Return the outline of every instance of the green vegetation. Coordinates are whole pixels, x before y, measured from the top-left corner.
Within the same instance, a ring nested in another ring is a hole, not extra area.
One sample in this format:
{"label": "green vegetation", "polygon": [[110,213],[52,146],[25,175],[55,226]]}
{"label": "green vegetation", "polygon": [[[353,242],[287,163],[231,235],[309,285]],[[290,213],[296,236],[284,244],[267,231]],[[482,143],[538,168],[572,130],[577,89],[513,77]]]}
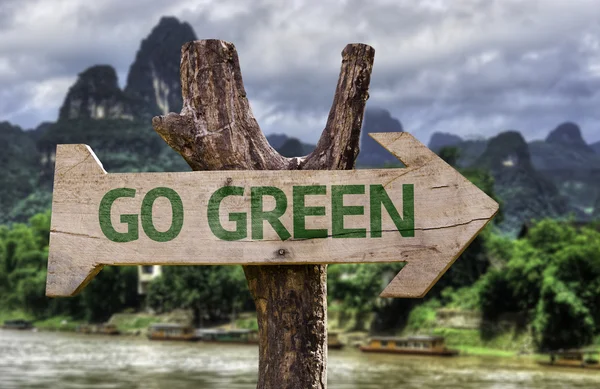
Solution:
{"label": "green vegetation", "polygon": [[[483,349],[501,351],[514,353],[515,352],[529,350],[531,345],[532,339],[530,334],[511,330],[505,331],[492,338],[488,339],[481,337],[480,330],[474,329],[437,328],[431,332],[436,335],[440,335],[445,337],[448,346],[457,348],[462,347],[469,348],[473,351],[477,349],[481,350]],[[493,351],[488,352],[493,353]]]}
{"label": "green vegetation", "polygon": [[[523,239],[513,240],[495,234],[488,227],[472,244],[422,301],[416,302],[405,300],[390,301],[377,298],[377,294],[389,279],[400,269],[394,264],[372,265],[330,265],[329,278],[329,298],[335,302],[333,312],[336,317],[344,316],[340,311],[347,311],[346,317],[369,317],[370,312],[376,315],[371,322],[358,322],[348,330],[377,328],[378,323],[393,323],[380,330],[396,333],[431,333],[445,335],[449,346],[480,354],[484,350],[527,351],[577,347],[591,344],[600,337],[600,232],[595,228],[587,227],[577,228],[568,223],[547,219],[534,224]],[[481,312],[483,319],[481,330],[439,328],[436,312],[440,307]],[[398,316],[406,316],[406,321],[398,321]]]}
{"label": "green vegetation", "polygon": [[486,274],[481,285],[481,306],[485,319],[494,320],[506,312],[524,312],[533,331],[537,345],[542,349],[551,349],[582,346],[592,343],[594,336],[600,334],[600,232],[594,228],[586,227],[578,229],[569,224],[552,220],[543,220],[531,228],[527,236],[523,239],[507,244],[505,250],[510,258],[505,265]]}
{"label": "green vegetation", "polygon": [[440,302],[436,299],[431,299],[413,308],[409,314],[407,321],[406,329],[411,332],[427,331],[433,329],[436,325],[436,309],[440,308]]}
{"label": "green vegetation", "polygon": [[37,183],[37,177],[39,173],[39,155],[34,141],[20,128],[16,126],[12,126],[7,122],[0,122],[0,166],[2,166],[2,172],[0,175],[0,224],[9,221],[8,214],[17,204],[19,200],[24,198],[34,191]]}
{"label": "green vegetation", "polygon": [[119,330],[123,332],[129,332],[138,330],[143,329],[147,329],[151,324],[156,323],[161,321],[161,318],[155,315],[139,313],[120,313],[112,316],[110,322],[112,324],[116,325]]}
{"label": "green vegetation", "polygon": [[31,217],[29,225],[15,224],[10,227],[0,226],[0,311],[13,316],[19,314],[30,319],[42,320],[59,317],[70,322],[74,319],[98,322],[108,319],[112,313],[117,312],[128,307],[137,307],[139,303],[137,292],[137,269],[133,267],[106,267],[80,295],[67,299],[50,299],[45,296],[46,272],[50,223],[50,211]]}
{"label": "green vegetation", "polygon": [[236,328],[245,329],[258,330],[258,324],[255,314],[250,317],[242,318],[235,320],[234,324]]}
{"label": "green vegetation", "polygon": [[194,313],[195,322],[200,326],[208,322],[217,322],[228,319],[233,313],[253,309],[253,303],[247,288],[242,266],[172,266],[164,267],[162,276],[152,281],[149,285],[147,299],[148,305],[158,313],[162,313],[178,308],[191,309]]}
{"label": "green vegetation", "polygon": [[14,309],[12,310],[0,310],[0,323],[3,323],[4,321],[11,320],[23,319],[26,320],[33,320],[35,319],[32,315],[27,313],[20,309]]}
{"label": "green vegetation", "polygon": [[69,316],[59,315],[35,321],[35,327],[42,330],[63,331],[75,331],[78,325],[85,323],[85,320],[74,320]]}
{"label": "green vegetation", "polygon": [[482,356],[505,357],[515,357],[515,352],[511,351],[507,351],[499,349],[493,348],[484,347],[466,346],[456,344],[452,346],[450,346],[459,351],[461,355]]}

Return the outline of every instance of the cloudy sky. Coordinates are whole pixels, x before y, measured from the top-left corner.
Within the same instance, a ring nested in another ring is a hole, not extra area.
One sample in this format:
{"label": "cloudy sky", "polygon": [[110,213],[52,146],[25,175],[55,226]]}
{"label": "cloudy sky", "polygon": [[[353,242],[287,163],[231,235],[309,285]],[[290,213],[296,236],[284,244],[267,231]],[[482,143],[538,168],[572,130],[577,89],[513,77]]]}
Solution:
{"label": "cloudy sky", "polygon": [[578,123],[587,142],[600,141],[600,0],[454,0],[450,1],[382,0],[299,1],[203,0],[0,0],[0,121],[7,120],[26,128],[34,127],[42,121],[55,120],[67,90],[81,71],[94,64],[109,64],[116,67],[122,87],[140,42],[163,15],[172,15],[191,24],[200,39],[217,38],[234,42],[239,53],[244,79],[253,110],[265,133],[284,132],[314,142],[323,128],[337,80],[342,50],[348,42],[370,43],[376,51],[368,106],[387,108],[406,128],[425,142],[434,131],[452,132],[466,137],[489,136],[507,129],[520,130],[529,140],[542,138],[559,123],[568,120]]}

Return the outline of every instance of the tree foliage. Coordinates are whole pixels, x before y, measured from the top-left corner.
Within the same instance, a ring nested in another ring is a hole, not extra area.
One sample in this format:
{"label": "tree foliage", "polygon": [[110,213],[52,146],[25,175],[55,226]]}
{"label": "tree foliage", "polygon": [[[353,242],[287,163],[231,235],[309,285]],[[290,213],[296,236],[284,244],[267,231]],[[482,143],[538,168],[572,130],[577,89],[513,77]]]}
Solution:
{"label": "tree foliage", "polygon": [[149,286],[147,299],[148,305],[158,312],[170,311],[176,308],[183,308],[193,310],[195,318],[198,324],[202,324],[203,320],[218,321],[229,317],[233,313],[252,306],[252,301],[246,283],[243,271],[240,266],[171,266],[163,268],[163,274],[151,282]]}
{"label": "tree foliage", "polygon": [[523,312],[528,315],[539,349],[571,348],[589,344],[600,331],[600,233],[595,229],[587,227],[579,229],[568,223],[548,219],[539,222],[529,229],[527,236],[513,244],[509,251],[511,257],[504,266],[486,274],[482,282],[480,298],[482,312],[488,320],[494,320],[504,312]]}
{"label": "tree foliage", "polygon": [[105,321],[112,314],[128,307],[136,307],[138,303],[137,288],[137,273],[134,267],[106,267],[84,290],[81,295],[72,298],[52,299],[45,296],[46,278],[50,223],[50,211],[32,216],[29,220],[29,224],[15,224],[10,228],[4,226],[0,227],[0,309],[20,309],[36,318],[43,318],[55,315],[65,315],[93,321]]}

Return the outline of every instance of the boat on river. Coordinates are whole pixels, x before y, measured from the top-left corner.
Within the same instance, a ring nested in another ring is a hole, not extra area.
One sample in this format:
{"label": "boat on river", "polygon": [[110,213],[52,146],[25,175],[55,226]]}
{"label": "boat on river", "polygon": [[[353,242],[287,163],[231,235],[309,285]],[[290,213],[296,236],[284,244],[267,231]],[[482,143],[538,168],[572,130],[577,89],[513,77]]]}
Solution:
{"label": "boat on river", "polygon": [[570,349],[568,350],[560,350],[548,352],[550,359],[549,361],[537,361],[537,363],[543,366],[570,367],[579,368],[600,369],[599,356],[600,358],[600,350],[596,349]]}
{"label": "boat on river", "polygon": [[189,341],[197,341],[199,339],[193,327],[174,323],[158,323],[150,325],[147,336],[149,340],[166,340]]}
{"label": "boat on river", "polygon": [[389,353],[418,355],[443,356],[454,356],[458,354],[457,350],[448,349],[445,345],[445,339],[441,336],[411,336],[409,337],[374,337],[370,339],[367,345],[360,346],[360,350],[364,352]]}
{"label": "boat on river", "polygon": [[18,319],[14,320],[5,320],[1,328],[6,329],[27,330],[35,329],[34,328],[32,322],[25,320],[21,319]]}
{"label": "boat on river", "polygon": [[232,343],[239,344],[258,344],[259,340],[257,331],[248,329],[233,329],[229,330],[221,329],[197,329],[195,332],[197,337],[204,342]]}

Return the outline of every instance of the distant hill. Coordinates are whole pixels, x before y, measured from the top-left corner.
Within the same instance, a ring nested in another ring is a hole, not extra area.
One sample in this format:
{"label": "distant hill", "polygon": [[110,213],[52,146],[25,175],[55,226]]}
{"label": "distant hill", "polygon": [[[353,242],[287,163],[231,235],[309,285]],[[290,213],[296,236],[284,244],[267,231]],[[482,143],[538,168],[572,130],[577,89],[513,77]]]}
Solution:
{"label": "distant hill", "polygon": [[[600,154],[595,152],[600,143],[589,145],[583,139],[579,126],[572,122],[565,122],[553,129],[544,140],[531,141],[528,145],[528,151],[531,167],[545,182],[550,182],[560,195],[569,204],[566,211],[560,207],[550,207],[558,211],[562,210],[568,213],[572,213],[577,218],[583,221],[590,219],[595,209],[596,200],[600,195]],[[456,143],[456,138],[440,136],[438,132],[432,136],[429,146],[436,152],[444,146],[456,147],[461,154],[458,163],[459,167],[478,167],[487,152],[489,140],[464,141]],[[554,190],[544,184],[543,190],[548,192],[549,196],[554,198]],[[556,216],[556,212],[552,211],[547,216]],[[508,211],[508,220],[512,216]],[[521,143],[515,142],[513,147]]]}
{"label": "distant hill", "polygon": [[592,144],[589,146],[598,154],[600,154],[600,141],[597,142]]}
{"label": "distant hill", "polygon": [[77,119],[133,119],[133,99],[129,97],[119,88],[116,71],[112,66],[106,65],[97,65],[91,67],[80,73],[75,84],[71,86],[59,111],[59,121]]}
{"label": "distant hill", "polygon": [[472,166],[483,153],[486,149],[488,140],[484,139],[463,140],[462,138],[451,134],[437,132],[432,134],[428,146],[432,150],[437,153],[444,147],[453,147],[458,149],[460,154],[457,163],[459,167],[465,167]]}
{"label": "distant hill", "polygon": [[138,103],[134,108],[135,116],[142,119],[150,119],[154,116],[166,114],[170,112],[180,112],[182,107],[180,72],[180,66],[181,48],[184,43],[196,40],[196,35],[192,27],[187,22],[180,22],[176,17],[162,17],[157,25],[153,28],[148,37],[143,40],[128,73],[127,82],[124,92]]}
{"label": "distant hill", "polygon": [[185,171],[190,169],[183,159],[175,152],[152,130],[151,116],[181,110],[181,92],[179,72],[180,50],[183,44],[197,38],[190,25],[171,17],[163,17],[142,43],[129,72],[125,90],[119,89],[116,72],[111,65],[96,65],[82,71],[68,92],[59,112],[59,118],[56,123],[44,122],[34,130],[25,131],[6,122],[0,123],[0,163],[4,169],[0,177],[0,222],[25,221],[32,215],[50,207],[56,145],[60,143],[84,143],[90,145],[98,155],[108,172],[167,171]]}
{"label": "distant hill", "polygon": [[170,148],[154,131],[151,125],[145,121],[117,119],[96,120],[88,119],[78,119],[80,120],[60,121],[52,125],[40,138],[37,143],[37,147],[42,156],[43,181],[51,184],[52,175],[54,170],[54,157],[57,143],[81,143],[88,144],[98,156],[105,169],[110,172],[175,171],[190,171],[189,167],[182,157]]}
{"label": "distant hill", "polygon": [[579,126],[573,123],[568,122],[560,125],[550,132],[545,141],[535,141],[530,143],[530,147],[533,165],[539,172],[554,183],[562,194],[568,198],[571,205],[580,212],[589,216],[592,212],[596,198],[600,193],[600,156],[583,140]]}
{"label": "distant hill", "polygon": [[267,139],[269,143],[273,148],[277,149],[281,147],[289,138],[286,134],[271,134],[266,136]]}
{"label": "distant hill", "polygon": [[20,200],[25,198],[34,191],[37,185],[40,172],[40,157],[34,140],[30,133],[24,131],[18,126],[14,126],[7,122],[0,122],[0,166],[2,166],[2,171],[0,175],[0,223],[5,223],[16,216],[10,213],[16,208]]}
{"label": "distant hill", "polygon": [[368,135],[369,133],[386,132],[404,132],[403,127],[399,120],[391,116],[390,112],[384,109],[374,108],[367,108],[365,112],[361,134],[360,147],[360,151],[357,160],[357,167],[376,167],[383,166],[387,164],[397,165],[401,165],[400,161],[393,155],[374,140]]}
{"label": "distant hill", "polygon": [[557,145],[561,147],[567,147],[570,149],[579,151],[581,153],[595,153],[592,149],[584,140],[581,134],[580,128],[577,124],[570,122],[565,122],[556,127],[553,131],[550,132],[546,139],[547,144]]}
{"label": "distant hill", "polygon": [[266,137],[270,145],[275,149],[281,154],[287,157],[298,157],[305,156],[309,154],[315,149],[316,145],[301,142],[298,138],[290,137],[284,134],[271,134]]}
{"label": "distant hill", "polygon": [[41,185],[50,186],[52,182],[54,155],[57,143],[84,143],[90,145],[98,155],[106,170],[111,172],[130,171],[184,171],[190,169],[184,160],[165,143],[152,129],[151,116],[180,111],[182,107],[179,64],[181,46],[188,41],[195,40],[196,36],[190,25],[173,17],[163,17],[142,42],[127,76],[127,85],[123,91],[119,88],[115,69],[109,65],[97,65],[84,70],[70,89],[60,110],[59,120],[55,123],[47,123],[37,136],[36,142],[41,158]]}
{"label": "distant hill", "polygon": [[173,17],[163,17],[142,42],[128,73],[126,87],[122,91],[118,85],[116,72],[111,65],[96,65],[84,70],[70,89],[60,110],[59,120],[84,119],[114,119],[145,120],[149,122],[153,116],[165,114],[169,112],[180,112],[182,107],[180,76],[180,54],[182,45],[197,38],[190,25]]}
{"label": "distant hill", "polygon": [[529,147],[519,132],[513,131],[506,131],[490,139],[484,152],[472,166],[489,170],[494,178],[495,182],[495,192],[504,204],[504,213],[505,219],[501,225],[502,229],[508,232],[515,232],[526,222],[532,219],[540,219],[546,217],[566,217],[571,210],[567,200],[552,182],[537,171],[532,164]]}
{"label": "distant hill", "polygon": [[434,132],[431,137],[428,146],[433,151],[437,152],[444,147],[456,146],[462,143],[463,139],[459,136],[452,134],[448,133]]}
{"label": "distant hill", "polygon": [[54,123],[52,122],[42,122],[42,123],[38,125],[35,129],[29,130],[26,131],[29,136],[36,142]]}
{"label": "distant hill", "polygon": [[584,168],[584,175],[588,175],[586,164],[588,168],[600,163],[600,155],[596,154],[592,148],[586,144],[581,135],[580,129],[576,124],[570,123],[563,123],[550,132],[545,141],[534,141],[529,144],[532,152],[532,160],[537,169],[544,171],[551,171],[568,170],[569,174],[573,174],[575,170]]}

